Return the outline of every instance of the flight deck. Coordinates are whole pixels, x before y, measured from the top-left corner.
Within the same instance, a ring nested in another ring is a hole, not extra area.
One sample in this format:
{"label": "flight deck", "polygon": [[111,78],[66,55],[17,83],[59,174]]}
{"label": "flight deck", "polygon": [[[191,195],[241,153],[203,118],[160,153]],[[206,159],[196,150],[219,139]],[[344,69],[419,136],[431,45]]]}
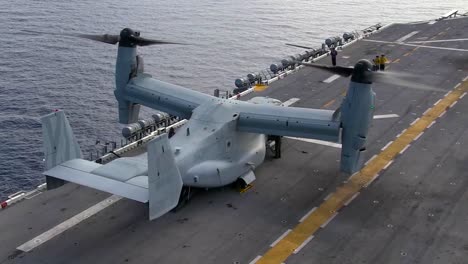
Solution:
{"label": "flight deck", "polygon": [[[444,91],[411,90],[388,84],[373,84],[377,97],[374,114],[383,118],[373,120],[363,159],[366,163],[361,171],[351,177],[339,171],[340,151],[338,144],[325,144],[294,138],[283,138],[281,159],[275,159],[270,152],[263,164],[255,169],[256,179],[251,188],[241,193],[230,187],[199,191],[185,207],[149,222],[147,205],[70,183],[30,198],[0,212],[0,263],[465,263],[468,256],[468,208],[464,205],[468,197],[467,163],[468,157],[468,124],[466,120],[468,80],[468,17],[457,17],[443,20],[391,25],[340,50],[337,59],[339,65],[352,66],[360,59],[371,59],[384,53],[389,60],[386,71],[411,73],[416,82],[439,88]],[[311,68],[302,68],[296,72],[270,84],[264,91],[248,93],[242,100],[258,96],[267,96],[284,101],[293,100],[292,106],[333,110],[339,107],[349,84],[349,79]],[[325,57],[318,62],[331,64],[330,57]],[[449,39],[458,41],[428,42]],[[419,44],[411,41],[428,41]]]}

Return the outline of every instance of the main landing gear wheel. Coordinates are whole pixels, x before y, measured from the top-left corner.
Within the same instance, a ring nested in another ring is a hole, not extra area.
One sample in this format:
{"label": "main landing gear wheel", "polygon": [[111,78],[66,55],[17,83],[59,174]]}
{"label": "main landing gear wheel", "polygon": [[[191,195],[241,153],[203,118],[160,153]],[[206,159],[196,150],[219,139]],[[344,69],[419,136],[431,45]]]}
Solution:
{"label": "main landing gear wheel", "polygon": [[189,201],[193,195],[193,191],[192,191],[191,187],[189,187],[183,186],[181,192],[177,206],[173,209],[172,208],[172,212],[175,212],[180,209],[184,207]]}

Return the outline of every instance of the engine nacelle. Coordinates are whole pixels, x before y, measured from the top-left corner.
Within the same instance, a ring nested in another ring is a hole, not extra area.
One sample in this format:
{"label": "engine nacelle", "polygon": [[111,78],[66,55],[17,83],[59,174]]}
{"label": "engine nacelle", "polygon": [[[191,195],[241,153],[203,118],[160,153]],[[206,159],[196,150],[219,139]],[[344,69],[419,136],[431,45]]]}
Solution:
{"label": "engine nacelle", "polygon": [[367,138],[368,131],[373,119],[375,104],[375,94],[371,87],[371,80],[370,76],[372,64],[368,61],[363,60],[357,63],[354,69],[353,76],[346,96],[341,106],[342,145],[341,162],[341,171],[352,174],[360,169],[360,153],[365,150],[365,145]]}

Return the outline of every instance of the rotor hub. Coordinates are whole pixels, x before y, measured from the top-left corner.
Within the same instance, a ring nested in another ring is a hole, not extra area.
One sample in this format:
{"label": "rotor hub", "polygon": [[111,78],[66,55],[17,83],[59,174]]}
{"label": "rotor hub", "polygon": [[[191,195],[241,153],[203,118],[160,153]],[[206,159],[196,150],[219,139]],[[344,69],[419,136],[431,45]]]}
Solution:
{"label": "rotor hub", "polygon": [[137,44],[136,37],[138,37],[140,36],[140,32],[135,31],[129,28],[124,28],[120,33],[120,37],[119,46],[126,47],[135,47]]}
{"label": "rotor hub", "polygon": [[364,59],[357,62],[354,67],[351,79],[351,81],[358,83],[371,84],[372,82],[372,63],[369,61]]}

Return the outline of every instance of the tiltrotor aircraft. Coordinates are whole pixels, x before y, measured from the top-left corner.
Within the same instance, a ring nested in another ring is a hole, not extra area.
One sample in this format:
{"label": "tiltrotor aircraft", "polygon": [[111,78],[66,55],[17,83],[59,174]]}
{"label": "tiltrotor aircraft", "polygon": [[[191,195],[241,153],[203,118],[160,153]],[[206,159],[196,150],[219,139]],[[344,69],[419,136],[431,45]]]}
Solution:
{"label": "tiltrotor aircraft", "polygon": [[165,133],[149,141],[146,153],[133,157],[118,158],[104,165],[82,159],[82,153],[63,111],[54,112],[42,118],[46,170],[45,175],[83,185],[145,203],[149,202],[149,220],[159,217],[177,206],[183,187],[213,188],[230,184],[241,178],[249,182],[255,179],[254,169],[264,161],[266,150],[266,135],[289,136],[339,142],[341,132],[341,172],[353,173],[360,169],[359,157],[365,147],[369,126],[373,118],[375,94],[370,86],[375,74],[371,72],[371,64],[365,60],[359,61],[353,68],[339,67],[330,67],[304,63],[304,65],[322,68],[344,76],[352,76],[349,88],[340,108],[337,111],[279,106],[270,100],[243,101],[222,99],[154,79],[143,71],[143,60],[137,53],[137,46],[174,43],[147,39],[140,36],[139,32],[126,28],[117,35],[75,35],[81,37],[118,45],[115,78],[116,83],[115,96],[118,102],[119,122],[125,124],[137,122],[141,104],[188,120],[171,139]]}

